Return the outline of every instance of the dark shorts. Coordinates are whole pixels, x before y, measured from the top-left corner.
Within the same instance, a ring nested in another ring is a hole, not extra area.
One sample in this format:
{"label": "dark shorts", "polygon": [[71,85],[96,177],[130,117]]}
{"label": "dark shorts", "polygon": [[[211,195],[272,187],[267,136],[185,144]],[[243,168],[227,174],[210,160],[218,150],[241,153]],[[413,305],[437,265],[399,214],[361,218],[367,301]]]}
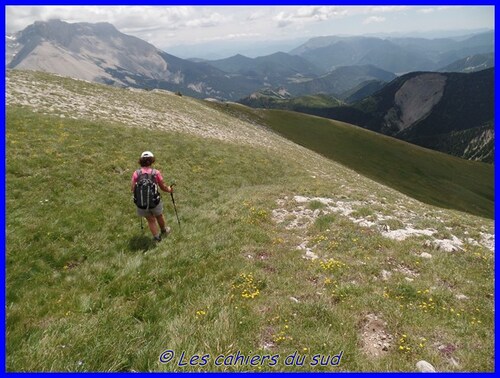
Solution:
{"label": "dark shorts", "polygon": [[161,200],[160,202],[155,208],[149,209],[141,209],[137,207],[137,215],[143,217],[157,216],[162,215],[163,209],[163,203]]}

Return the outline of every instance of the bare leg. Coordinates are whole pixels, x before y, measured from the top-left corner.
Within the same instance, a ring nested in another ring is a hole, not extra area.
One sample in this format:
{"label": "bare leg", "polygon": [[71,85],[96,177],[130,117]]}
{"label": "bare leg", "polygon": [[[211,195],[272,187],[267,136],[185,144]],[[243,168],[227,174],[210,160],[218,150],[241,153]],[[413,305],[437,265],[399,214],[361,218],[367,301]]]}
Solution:
{"label": "bare leg", "polygon": [[146,219],[148,223],[149,228],[153,236],[155,237],[159,235],[158,227],[154,216],[147,216]]}
{"label": "bare leg", "polygon": [[161,215],[156,216],[156,219],[160,228],[160,230],[164,231],[166,228],[165,220],[163,214],[159,214]]}

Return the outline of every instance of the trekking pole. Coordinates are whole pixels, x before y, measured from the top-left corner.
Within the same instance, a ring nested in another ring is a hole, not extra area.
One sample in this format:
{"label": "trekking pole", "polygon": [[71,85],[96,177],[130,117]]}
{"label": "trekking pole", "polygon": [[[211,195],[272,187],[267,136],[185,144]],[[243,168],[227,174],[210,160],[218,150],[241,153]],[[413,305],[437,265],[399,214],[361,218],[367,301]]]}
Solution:
{"label": "trekking pole", "polygon": [[[180,221],[179,219],[177,210],[173,194],[173,192],[170,193],[174,209],[179,226],[180,228]],[[176,185],[175,182],[171,184],[170,187],[174,187],[172,186]]]}

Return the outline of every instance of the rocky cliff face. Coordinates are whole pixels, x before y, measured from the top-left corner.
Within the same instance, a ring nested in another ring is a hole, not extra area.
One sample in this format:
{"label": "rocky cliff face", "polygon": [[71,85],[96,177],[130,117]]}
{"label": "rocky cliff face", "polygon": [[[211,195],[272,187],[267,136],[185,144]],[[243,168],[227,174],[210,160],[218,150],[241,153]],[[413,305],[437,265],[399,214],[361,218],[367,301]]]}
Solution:
{"label": "rocky cliff face", "polygon": [[494,159],[493,153],[494,145],[494,132],[493,128],[487,128],[483,130],[480,130],[476,136],[472,138],[466,147],[463,152],[463,157],[472,160],[483,161],[493,163]]}
{"label": "rocky cliff face", "polygon": [[[125,85],[133,84],[132,75],[140,75],[146,78],[168,80],[174,74],[169,71],[168,63],[162,58],[158,49],[148,43],[137,38],[122,34],[111,25],[106,23],[90,24],[85,23],[71,24],[56,20],[46,22],[37,22],[11,37],[10,41],[7,45],[8,68],[38,70],[60,74],[90,81],[107,82],[111,81]],[[112,75],[112,70],[128,71],[131,75],[117,78]]]}
{"label": "rocky cliff face", "polygon": [[401,131],[409,127],[430,114],[434,106],[441,100],[447,78],[443,75],[432,73],[428,73],[412,78],[405,82],[395,94],[394,99],[394,105],[387,113],[384,118],[384,128]]}

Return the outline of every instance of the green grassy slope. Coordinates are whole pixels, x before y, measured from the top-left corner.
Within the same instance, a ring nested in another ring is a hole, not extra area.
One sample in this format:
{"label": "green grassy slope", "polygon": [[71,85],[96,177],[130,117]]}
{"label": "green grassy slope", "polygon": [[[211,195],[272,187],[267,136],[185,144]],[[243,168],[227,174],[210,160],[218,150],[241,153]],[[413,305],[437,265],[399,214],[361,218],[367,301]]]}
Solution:
{"label": "green grassy slope", "polygon": [[[7,85],[6,306],[6,367],[8,371],[312,371],[415,371],[417,360],[430,361],[438,371],[492,371],[494,364],[492,220],[452,210],[445,210],[419,202],[266,131],[256,117],[246,113],[249,122],[207,106],[205,102],[161,92],[131,91],[27,72],[9,72]],[[157,155],[156,167],[177,183],[175,198],[183,227],[178,229],[168,194],[164,196],[167,219],[174,232],[155,247],[147,230],[141,231],[128,186],[139,154],[147,148]],[[261,364],[215,365],[216,356],[236,354],[239,350],[244,356],[277,356],[276,366],[268,359]],[[179,366],[182,351],[188,355],[211,355],[205,366]],[[340,366],[310,366],[314,355],[333,356],[343,352]],[[304,366],[285,366],[285,357],[296,351],[306,358]],[[396,240],[387,236],[415,229],[428,233]],[[174,360],[164,365],[158,358],[167,348],[176,352]],[[438,244],[460,239],[452,254]],[[370,330],[375,316],[379,321],[375,335]],[[384,337],[388,348],[373,346]]]}
{"label": "green grassy slope", "polygon": [[460,210],[485,217],[493,218],[494,208],[494,193],[493,166],[483,163],[468,161],[419,147],[344,123],[287,111],[267,110],[259,114],[254,111],[239,107],[235,110],[243,112],[248,116],[258,116],[261,122],[265,122],[269,127],[292,141],[317,152],[362,174],[419,200],[433,205]]}
{"label": "green grassy slope", "polygon": [[[7,280],[9,370],[164,370],[157,362],[159,354],[168,347],[178,350],[215,352],[219,345],[222,353],[234,345],[234,350],[252,345],[260,335],[250,333],[263,321],[253,316],[255,309],[250,309],[232,296],[236,291],[230,287],[240,274],[255,271],[255,267],[246,266],[243,251],[250,253],[261,244],[269,242],[270,235],[251,222],[260,220],[261,214],[250,211],[242,202],[262,204],[262,188],[281,188],[282,172],[293,177],[293,172],[285,161],[276,161],[260,150],[172,134],[39,116],[20,109],[8,110],[7,147],[8,223]],[[141,232],[129,191],[130,176],[136,167],[137,154],[152,146],[158,158],[158,167],[168,179],[175,178],[178,184],[177,205],[181,216],[182,233],[175,223],[169,197],[164,194],[173,237],[148,255],[142,254],[153,247],[148,232]],[[206,318],[197,319],[196,314],[200,309],[207,312]]]}
{"label": "green grassy slope", "polygon": [[[311,179],[308,170],[278,152],[160,131],[135,129],[107,123],[64,119],[32,113],[27,108],[8,107],[7,137],[7,370],[15,371],[413,371],[416,360],[427,359],[440,370],[492,370],[492,298],[485,294],[492,292],[492,253],[471,245],[458,254],[436,253],[432,262],[408,252],[421,249],[420,237],[397,242],[350,222],[340,215],[322,215],[308,228],[295,232],[279,226],[271,219],[276,199],[300,193],[315,196],[340,191],[335,180]],[[150,235],[140,230],[129,192],[129,182],[138,153],[152,144],[165,177],[177,179],[176,201],[181,216],[182,230],[176,227],[171,206],[167,205],[167,216],[174,233],[156,247],[149,243]],[[387,333],[392,335],[390,350],[382,358],[372,358],[363,351],[363,325],[370,312],[386,320]],[[227,356],[238,351],[247,356],[259,355],[280,356],[276,366],[215,366],[216,355]],[[314,354],[332,355],[344,352],[340,367],[310,367]],[[449,214],[443,225],[470,231],[482,221]],[[412,283],[397,271],[389,282],[376,279],[381,271],[399,264],[419,277]],[[209,354],[211,359],[206,366],[178,366],[182,350],[189,356]],[[310,240],[321,259],[304,260],[295,246],[302,240]],[[286,367],[283,359],[295,351],[308,358],[305,367]],[[177,352],[174,362],[162,365],[157,358],[166,348]],[[457,369],[436,346],[451,345],[453,357],[461,362]],[[455,299],[454,292],[468,295],[468,301]],[[322,208],[320,203],[311,203],[311,209]]]}

